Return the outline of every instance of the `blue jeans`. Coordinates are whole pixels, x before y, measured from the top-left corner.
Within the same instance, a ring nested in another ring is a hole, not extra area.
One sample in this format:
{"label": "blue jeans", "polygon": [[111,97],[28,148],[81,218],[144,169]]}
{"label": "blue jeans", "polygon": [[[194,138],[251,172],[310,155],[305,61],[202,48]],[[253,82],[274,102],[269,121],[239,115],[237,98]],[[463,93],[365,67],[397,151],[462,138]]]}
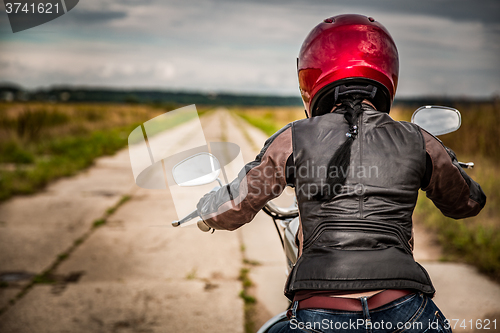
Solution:
{"label": "blue jeans", "polygon": [[268,333],[285,333],[289,332],[300,333],[305,332],[322,333],[339,332],[362,333],[417,332],[421,333],[442,332],[451,332],[445,322],[445,317],[430,298],[420,293],[416,293],[405,296],[376,309],[368,310],[366,298],[359,298],[363,308],[363,312],[357,312],[321,309],[310,309],[296,310],[298,303],[293,304],[291,320],[275,324]]}

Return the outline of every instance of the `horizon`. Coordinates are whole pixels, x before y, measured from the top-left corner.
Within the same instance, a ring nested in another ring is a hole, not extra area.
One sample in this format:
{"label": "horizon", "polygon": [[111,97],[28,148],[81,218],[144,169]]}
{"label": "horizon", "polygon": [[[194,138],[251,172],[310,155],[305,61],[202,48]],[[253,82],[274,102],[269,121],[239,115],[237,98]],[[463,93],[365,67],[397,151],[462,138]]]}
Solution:
{"label": "horizon", "polygon": [[[22,103],[38,102],[75,103],[97,103],[136,104],[164,106],[170,108],[175,105],[179,105],[220,106],[232,107],[236,106],[247,107],[278,107],[303,108],[303,103],[300,94],[292,95],[278,95],[243,92],[207,92],[183,89],[174,90],[172,89],[103,87],[91,86],[70,86],[66,85],[27,90],[18,85],[4,84],[0,81],[0,101],[9,103],[13,102]],[[440,95],[396,96],[393,102],[393,107],[419,107],[425,105],[445,105],[452,107],[462,108],[466,105],[497,104],[500,100],[498,93],[491,96],[468,96],[462,95],[458,96]]]}

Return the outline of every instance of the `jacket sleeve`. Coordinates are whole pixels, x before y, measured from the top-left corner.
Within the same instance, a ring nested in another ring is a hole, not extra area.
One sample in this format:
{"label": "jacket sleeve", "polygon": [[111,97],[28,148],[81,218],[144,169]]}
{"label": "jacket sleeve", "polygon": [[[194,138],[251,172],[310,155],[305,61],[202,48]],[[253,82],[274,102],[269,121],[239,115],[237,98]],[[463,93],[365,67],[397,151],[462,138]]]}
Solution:
{"label": "jacket sleeve", "polygon": [[472,180],[459,165],[455,153],[451,150],[447,148],[436,138],[424,130],[422,131],[425,143],[428,162],[426,167],[431,169],[430,178],[427,185],[423,189],[436,206],[445,216],[457,219],[471,217],[477,215],[484,206],[486,202],[486,197],[479,184]]}
{"label": "jacket sleeve", "polygon": [[234,230],[246,223],[250,222],[268,201],[278,197],[283,191],[287,185],[286,173],[287,161],[292,154],[292,136],[291,125],[290,123],[268,139],[255,160],[245,165],[235,180],[219,189],[218,191],[206,194],[198,203],[197,208],[199,214],[208,226],[216,229]]}

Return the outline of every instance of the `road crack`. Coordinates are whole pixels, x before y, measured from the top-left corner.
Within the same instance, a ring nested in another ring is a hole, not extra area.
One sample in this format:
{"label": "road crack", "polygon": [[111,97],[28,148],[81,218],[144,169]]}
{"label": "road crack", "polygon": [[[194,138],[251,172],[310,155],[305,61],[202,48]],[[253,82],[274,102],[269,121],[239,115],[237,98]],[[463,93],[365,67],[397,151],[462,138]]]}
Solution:
{"label": "road crack", "polygon": [[55,284],[55,293],[59,293],[63,291],[67,283],[76,283],[84,273],[83,271],[70,273],[66,276],[58,275],[55,272],[62,262],[66,261],[76,249],[80,246],[100,227],[106,224],[108,220],[118,209],[121,206],[131,199],[131,195],[124,195],[116,204],[108,209],[101,218],[94,221],[89,229],[81,236],[73,241],[72,245],[67,249],[56,257],[50,266],[42,272],[33,276],[28,284],[23,287],[7,304],[7,305],[0,309],[0,316],[6,312],[10,307],[14,306],[16,302],[23,298],[36,284]]}

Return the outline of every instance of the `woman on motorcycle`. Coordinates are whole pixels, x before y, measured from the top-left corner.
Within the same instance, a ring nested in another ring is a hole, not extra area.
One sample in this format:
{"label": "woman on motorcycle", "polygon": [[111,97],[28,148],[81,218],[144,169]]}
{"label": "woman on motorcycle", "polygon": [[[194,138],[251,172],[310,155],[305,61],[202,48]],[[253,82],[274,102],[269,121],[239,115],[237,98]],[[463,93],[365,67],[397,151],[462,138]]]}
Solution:
{"label": "woman on motorcycle", "polygon": [[445,318],[432,301],[435,290],[428,274],[413,258],[412,213],[416,203],[419,189],[423,189],[444,215],[454,218],[463,218],[477,215],[484,205],[486,198],[480,187],[459,166],[454,153],[433,136],[414,124],[395,121],[388,115],[396,91],[399,66],[396,46],[388,31],[374,19],[358,15],[341,15],[326,19],[314,28],[303,43],[297,62],[299,83],[307,118],[287,125],[268,139],[258,156],[241,171],[237,179],[216,192],[205,195],[197,206],[198,212],[207,225],[215,229],[233,230],[250,221],[268,201],[278,196],[287,185],[295,187],[300,217],[300,225],[297,237],[299,257],[287,280],[284,294],[293,302],[288,321],[272,327],[271,332],[340,332],[446,331]]}

